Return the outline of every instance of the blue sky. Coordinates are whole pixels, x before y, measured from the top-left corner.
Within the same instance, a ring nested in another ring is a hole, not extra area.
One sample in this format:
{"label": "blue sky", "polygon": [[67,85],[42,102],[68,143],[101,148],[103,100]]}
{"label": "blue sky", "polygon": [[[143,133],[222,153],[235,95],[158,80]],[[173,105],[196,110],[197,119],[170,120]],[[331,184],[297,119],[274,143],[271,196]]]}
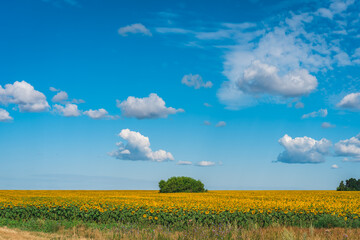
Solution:
{"label": "blue sky", "polygon": [[43,0],[24,1],[17,0],[0,3],[1,34],[0,51],[0,189],[157,189],[158,181],[173,176],[188,176],[203,180],[208,189],[335,189],[340,181],[351,177],[360,178],[360,57],[359,2],[355,0],[313,1],[155,1]]}

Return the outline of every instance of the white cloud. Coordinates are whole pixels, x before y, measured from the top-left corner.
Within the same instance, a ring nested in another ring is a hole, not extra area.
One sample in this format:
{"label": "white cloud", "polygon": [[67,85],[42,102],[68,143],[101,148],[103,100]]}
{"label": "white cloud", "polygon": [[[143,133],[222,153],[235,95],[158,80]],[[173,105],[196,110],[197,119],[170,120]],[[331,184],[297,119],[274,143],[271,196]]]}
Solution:
{"label": "white cloud", "polygon": [[330,141],[324,138],[318,141],[309,137],[303,136],[305,137],[300,137],[292,138],[286,134],[281,138],[280,137],[279,142],[286,150],[280,153],[277,159],[278,162],[289,163],[299,163],[303,164],[308,163],[321,163],[325,161],[324,156],[328,154],[331,146],[332,145]]}
{"label": "white cloud", "polygon": [[203,123],[205,123],[203,124],[208,126],[212,124],[208,121],[206,119]]}
{"label": "white cloud", "polygon": [[128,25],[124,27],[121,27],[118,31],[119,34],[123,36],[128,36],[129,33],[134,34],[142,34],[148,36],[152,36],[152,35],[149,29],[147,29],[144,25],[140,23],[138,23],[134,24]]}
{"label": "white cloud", "polygon": [[61,91],[59,92],[52,98],[52,102],[62,102],[68,100],[68,95],[65,91]]}
{"label": "white cloud", "polygon": [[226,126],[226,122],[223,121],[219,121],[216,125],[216,127],[222,127]]}
{"label": "white cloud", "polygon": [[360,92],[358,93],[351,93],[345,96],[337,105],[338,107],[351,110],[360,110]]}
{"label": "white cloud", "polygon": [[[218,96],[220,101],[233,109],[254,104],[247,98],[263,96],[261,95],[279,96],[287,98],[304,96],[309,94],[315,90],[318,84],[316,77],[308,72],[315,71],[330,65],[330,61],[326,55],[315,54],[324,52],[317,39],[309,40],[303,40],[298,36],[306,34],[303,30],[302,23],[308,21],[306,17],[296,18],[295,14],[283,27],[274,27],[273,30],[261,35],[260,40],[254,43],[241,43],[237,46],[233,47],[225,56],[224,69],[224,74],[228,79],[228,83],[223,85],[219,91]],[[313,45],[307,43],[307,41],[313,41],[317,43]],[[249,95],[246,97],[242,96],[245,94]],[[238,88],[237,92],[233,88]]]}
{"label": "white cloud", "polygon": [[85,101],[81,99],[72,99],[71,102],[77,104],[85,103]]}
{"label": "white cloud", "polygon": [[335,153],[338,156],[350,157],[350,160],[348,158],[347,161],[356,161],[358,160],[356,159],[360,159],[360,134],[358,134],[358,135],[349,139],[341,140],[334,145]]}
{"label": "white cloud", "polygon": [[334,128],[337,126],[335,125],[334,125],[328,122],[323,122],[321,125],[322,128]]}
{"label": "white cloud", "polygon": [[214,84],[210,81],[208,81],[205,83],[200,75],[196,74],[194,75],[190,74],[183,76],[181,83],[186,85],[190,87],[194,87],[195,89],[204,88],[211,88],[213,85]]}
{"label": "white cloud", "polygon": [[54,107],[55,112],[56,112],[63,116],[68,117],[76,117],[81,115],[81,111],[79,109],[78,111],[78,106],[75,104],[68,103],[64,105],[66,106],[65,107],[61,105],[55,104]]}
{"label": "white cloud", "polygon": [[340,167],[338,165],[334,164],[330,167],[333,169],[338,169]]}
{"label": "white cloud", "polygon": [[242,78],[239,78],[237,83],[239,88],[244,92],[252,94],[266,94],[277,95],[287,97],[296,97],[308,94],[314,90],[317,86],[317,78],[309,74],[307,70],[303,69],[297,70],[292,71],[283,76],[278,75],[279,70],[277,67],[267,64],[263,63],[257,59],[256,61],[252,62],[250,66],[244,70]]}
{"label": "white cloud", "polygon": [[345,157],[343,160],[343,162],[360,162],[360,157],[353,157],[349,158]]}
{"label": "white cloud", "polygon": [[53,92],[57,92],[61,90],[59,89],[57,89],[53,87],[50,87],[49,90]]}
{"label": "white cloud", "polygon": [[0,108],[0,122],[4,122],[13,120],[14,119],[10,116],[9,112],[4,109]]}
{"label": "white cloud", "polygon": [[318,86],[317,74],[322,75],[335,67],[352,65],[360,62],[359,54],[360,50],[356,51],[350,50],[352,55],[346,52],[350,46],[342,44],[346,38],[358,35],[356,25],[352,20],[359,21],[357,12],[345,12],[354,2],[354,0],[333,0],[330,2],[326,2],[324,7],[307,12],[297,13],[289,12],[285,15],[270,18],[258,23],[224,23],[218,27],[201,26],[201,32],[196,28],[192,30],[178,28],[164,29],[163,33],[176,33],[187,34],[190,38],[188,46],[195,45],[202,47],[215,47],[219,49],[225,49],[224,74],[227,78],[217,93],[218,100],[229,109],[234,110],[264,102],[282,103],[287,102],[287,98],[299,98],[315,92]]}
{"label": "white cloud", "polygon": [[[223,24],[218,28],[203,26],[202,32],[180,28],[163,29],[163,33],[177,33],[186,34],[191,37],[190,41],[202,47],[210,46],[225,49],[224,74],[227,78],[217,93],[220,102],[226,105],[226,108],[235,110],[244,107],[254,105],[260,102],[269,102],[282,103],[287,102],[286,98],[302,97],[313,93],[318,87],[317,73],[325,73],[335,65],[340,66],[354,65],[355,58],[344,51],[344,47],[341,40],[356,33],[351,33],[350,24],[346,29],[346,17],[351,15],[343,12],[355,1],[332,1],[327,8],[321,8],[317,10],[295,14],[291,11],[284,17],[276,17],[257,23]],[[331,22],[323,17],[336,20]],[[336,36],[340,33],[348,35]]]}
{"label": "white cloud", "polygon": [[218,90],[217,95],[218,98],[222,104],[226,105],[226,108],[232,110],[237,110],[240,108],[242,108],[254,105],[257,103],[257,99],[256,99],[250,95],[245,93],[239,89],[236,83],[231,81],[227,81],[222,83],[222,87]]}
{"label": "white cloud", "polygon": [[186,29],[180,28],[174,28],[162,27],[158,27],[157,29],[156,27],[156,31],[159,33],[166,34],[185,34],[192,33],[194,32]]}
{"label": "white cloud", "polygon": [[354,4],[355,0],[335,0],[330,4],[329,8],[334,14],[338,14],[345,11],[350,5]]}
{"label": "white cloud", "polygon": [[336,61],[338,66],[345,66],[352,65],[352,63],[348,54],[344,52],[340,52],[334,56],[334,58]]}
{"label": "white cloud", "polygon": [[360,58],[360,47],[358,48],[356,48],[353,55],[351,56],[354,58]]}
{"label": "white cloud", "polygon": [[192,165],[192,162],[188,161],[179,161],[178,160],[177,165]]}
{"label": "white cloud", "polygon": [[206,167],[213,166],[217,163],[210,161],[201,161],[197,163],[196,166]]}
{"label": "white cloud", "polygon": [[86,115],[91,118],[94,119],[100,119],[107,118],[111,118],[111,117],[105,109],[101,108],[102,109],[95,110],[89,109],[91,110],[84,111],[84,115]]}
{"label": "white cloud", "polygon": [[122,101],[117,100],[117,107],[121,108],[122,114],[126,117],[134,117],[138,119],[147,119],[162,118],[166,118],[168,115],[173,114],[180,112],[184,112],[184,109],[177,109],[170,107],[165,107],[165,101],[156,94],[152,93],[147,97],[142,98],[138,98],[131,96],[126,99],[128,100]]}
{"label": "white cloud", "polygon": [[35,90],[33,86],[28,83],[24,81],[19,82],[17,81],[12,84],[6,84],[4,89],[0,84],[0,103],[5,105],[12,104],[17,104],[20,111],[25,112],[40,112],[49,110],[49,105],[44,94],[40,92]]}
{"label": "white cloud", "polygon": [[319,8],[316,13],[317,14],[323,17],[331,19],[333,18],[333,12],[326,8]]}
{"label": "white cloud", "polygon": [[118,149],[108,154],[111,156],[121,160],[132,160],[137,161],[135,160],[153,161],[160,162],[168,160],[175,160],[171,153],[163,150],[158,150],[154,152],[150,147],[150,143],[149,138],[142,135],[139,132],[131,131],[128,129],[123,129],[118,135],[126,141],[127,141],[126,145],[122,142],[117,143]]}
{"label": "white cloud", "polygon": [[335,0],[330,4],[329,8],[319,8],[315,13],[315,15],[318,15],[322,17],[327,18],[332,20],[334,17],[334,15],[344,12],[348,7],[354,3],[354,0],[349,0],[345,1],[341,0]]}
{"label": "white cloud", "polygon": [[328,113],[327,109],[321,109],[317,111],[316,111],[306,114],[305,113],[302,117],[302,119],[310,118],[321,117],[325,117],[329,114]]}
{"label": "white cloud", "polygon": [[304,104],[301,102],[297,102],[295,105],[296,110],[297,109],[304,108]]}
{"label": "white cloud", "polygon": [[[352,60],[352,62],[356,64],[360,64],[360,47],[356,49],[355,48],[353,55],[351,56]],[[360,35],[359,36],[360,38]]]}

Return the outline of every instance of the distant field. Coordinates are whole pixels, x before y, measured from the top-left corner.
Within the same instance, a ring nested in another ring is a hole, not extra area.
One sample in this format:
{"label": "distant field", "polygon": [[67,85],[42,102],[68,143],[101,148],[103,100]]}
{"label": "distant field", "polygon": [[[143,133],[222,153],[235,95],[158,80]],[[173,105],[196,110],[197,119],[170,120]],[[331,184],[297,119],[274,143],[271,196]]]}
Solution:
{"label": "distant field", "polygon": [[188,193],[160,194],[156,191],[9,191],[0,191],[0,219],[27,220],[39,219],[48,220],[60,220],[105,223],[121,223],[128,224],[132,223],[169,226],[180,228],[190,225],[212,226],[217,225],[231,224],[243,227],[252,226],[264,227],[271,226],[328,227],[360,227],[360,192],[312,191],[210,191],[206,193]]}

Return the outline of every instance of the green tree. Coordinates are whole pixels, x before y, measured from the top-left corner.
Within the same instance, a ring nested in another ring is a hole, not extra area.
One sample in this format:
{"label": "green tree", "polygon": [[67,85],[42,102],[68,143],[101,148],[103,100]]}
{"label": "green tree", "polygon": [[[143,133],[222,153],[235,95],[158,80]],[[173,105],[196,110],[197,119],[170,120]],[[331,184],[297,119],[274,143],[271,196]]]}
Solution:
{"label": "green tree", "polygon": [[337,191],[360,191],[360,179],[356,180],[355,178],[351,178],[347,180],[346,180],[344,185],[344,181],[341,181],[339,187],[338,186]]}
{"label": "green tree", "polygon": [[339,187],[338,186],[337,191],[345,191],[345,185],[343,181],[341,181]]}
{"label": "green tree", "polygon": [[159,183],[160,193],[166,193],[187,192],[203,192],[208,191],[204,188],[204,184],[199,180],[196,180],[192,178],[188,177],[172,177],[167,180],[168,181],[161,180]]}

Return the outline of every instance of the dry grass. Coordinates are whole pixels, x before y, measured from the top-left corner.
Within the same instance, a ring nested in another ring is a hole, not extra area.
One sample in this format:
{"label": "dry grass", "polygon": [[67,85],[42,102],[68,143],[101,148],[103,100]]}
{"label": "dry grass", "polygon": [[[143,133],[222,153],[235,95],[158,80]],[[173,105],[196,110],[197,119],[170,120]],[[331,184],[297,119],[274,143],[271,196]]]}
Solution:
{"label": "dry grass", "polygon": [[232,239],[255,240],[320,240],[324,239],[329,240],[343,240],[348,239],[355,240],[360,239],[360,229],[346,229],[342,228],[324,229],[289,227],[275,227],[263,228],[243,229],[232,226],[226,226],[222,228],[208,227],[199,227],[195,226],[185,231],[176,231],[163,227],[137,229],[135,228],[116,228],[109,230],[100,230],[92,228],[87,228],[83,226],[78,226],[71,229],[60,229],[56,234],[28,232],[15,229],[11,229],[4,227],[0,228],[0,239],[32,240],[37,239],[94,239],[98,240],[117,239],[131,240],[134,239],[196,239]]}

